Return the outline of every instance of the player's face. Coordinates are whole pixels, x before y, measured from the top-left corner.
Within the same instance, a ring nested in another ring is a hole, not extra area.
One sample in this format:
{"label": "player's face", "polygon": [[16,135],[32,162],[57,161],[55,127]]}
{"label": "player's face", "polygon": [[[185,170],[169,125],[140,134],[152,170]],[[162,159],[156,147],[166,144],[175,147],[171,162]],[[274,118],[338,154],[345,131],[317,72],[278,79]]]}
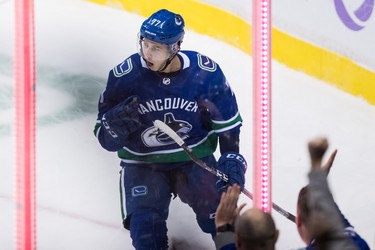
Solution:
{"label": "player's face", "polygon": [[171,55],[168,48],[168,45],[164,44],[157,43],[147,39],[143,39],[141,42],[141,48],[143,56],[146,60],[149,68],[152,70],[157,70],[162,66],[166,63],[165,62]]}

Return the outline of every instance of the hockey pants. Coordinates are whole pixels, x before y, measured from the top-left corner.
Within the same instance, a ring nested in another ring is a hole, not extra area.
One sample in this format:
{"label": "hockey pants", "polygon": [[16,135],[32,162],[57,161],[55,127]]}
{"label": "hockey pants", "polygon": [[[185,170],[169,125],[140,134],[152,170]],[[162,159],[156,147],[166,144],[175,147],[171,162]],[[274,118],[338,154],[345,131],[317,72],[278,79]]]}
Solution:
{"label": "hockey pants", "polygon": [[[216,209],[220,200],[220,196],[216,189],[215,184],[218,178],[201,167],[191,162],[180,164],[154,164],[152,165],[128,164],[121,170],[120,187],[124,227],[130,230],[133,245],[137,250],[168,249],[168,242],[166,222],[169,212],[169,207],[173,193],[178,195],[182,202],[187,203],[195,212],[197,221],[203,232],[210,233],[213,237],[216,233],[214,219]],[[203,158],[210,166],[215,166],[216,162],[213,156]]]}

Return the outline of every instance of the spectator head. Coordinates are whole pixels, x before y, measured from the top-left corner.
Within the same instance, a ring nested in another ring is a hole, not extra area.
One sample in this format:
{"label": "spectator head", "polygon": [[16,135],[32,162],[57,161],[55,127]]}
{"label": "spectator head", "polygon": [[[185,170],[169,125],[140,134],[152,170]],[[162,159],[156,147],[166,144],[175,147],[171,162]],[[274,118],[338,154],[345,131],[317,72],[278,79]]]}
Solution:
{"label": "spectator head", "polygon": [[242,250],[248,249],[257,250],[271,250],[275,249],[275,245],[278,238],[279,232],[276,228],[274,221],[270,214],[264,212],[260,209],[252,208],[247,210],[239,216],[236,220],[235,226],[236,240],[237,249]]}
{"label": "spectator head", "polygon": [[308,204],[309,189],[307,185],[300,190],[298,197],[297,205],[296,222],[297,228],[300,236],[303,241],[308,245],[315,238],[315,245],[316,249],[324,249],[324,245],[326,242],[327,233],[332,232],[333,228],[327,221],[312,212]]}
{"label": "spectator head", "polygon": [[308,191],[307,186],[304,186],[300,191],[298,195],[297,205],[296,222],[297,229],[299,234],[301,238],[305,243],[305,244],[309,244],[311,240],[311,236],[308,230],[307,225],[308,219],[310,215],[310,210],[308,206]]}

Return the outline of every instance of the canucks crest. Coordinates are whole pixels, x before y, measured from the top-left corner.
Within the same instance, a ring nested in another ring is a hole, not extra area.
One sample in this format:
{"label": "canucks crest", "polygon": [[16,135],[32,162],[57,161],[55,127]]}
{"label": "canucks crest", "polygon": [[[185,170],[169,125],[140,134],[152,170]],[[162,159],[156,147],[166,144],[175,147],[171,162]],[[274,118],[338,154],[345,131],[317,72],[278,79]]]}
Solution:
{"label": "canucks crest", "polygon": [[[175,143],[169,136],[154,126],[152,126],[143,132],[141,137],[144,144],[148,147],[156,147],[165,145],[169,145]],[[184,139],[188,138],[188,132],[192,129],[192,125],[187,122],[182,120],[178,120],[174,117],[173,113],[166,113],[164,116],[164,123],[165,123],[172,129],[184,140]]]}

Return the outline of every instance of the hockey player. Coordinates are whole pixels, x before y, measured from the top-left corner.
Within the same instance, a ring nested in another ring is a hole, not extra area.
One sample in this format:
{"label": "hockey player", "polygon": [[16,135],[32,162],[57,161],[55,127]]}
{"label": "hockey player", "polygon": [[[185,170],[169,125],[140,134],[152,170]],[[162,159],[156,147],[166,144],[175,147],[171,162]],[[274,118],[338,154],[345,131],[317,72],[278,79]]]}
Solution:
{"label": "hockey player", "polygon": [[[94,132],[103,148],[109,151],[116,151],[121,161],[120,191],[122,204],[123,224],[125,228],[129,229],[133,244],[136,249],[168,249],[168,242],[166,222],[172,195],[177,196],[191,207],[196,215],[196,219],[202,231],[214,236],[216,232],[214,222],[215,212],[220,200],[220,196],[227,186],[236,183],[243,189],[245,180],[246,162],[239,152],[239,138],[242,121],[237,105],[235,96],[218,64],[210,58],[195,51],[179,51],[184,35],[184,21],[181,15],[162,9],[153,14],[141,24],[138,40],[139,51],[126,59],[110,71],[106,87],[99,99],[97,121]],[[170,138],[155,127],[152,122],[158,119],[163,121],[181,136],[197,156],[211,166],[215,167],[229,176],[229,181],[225,183],[201,167],[193,163],[185,152]],[[219,142],[221,157],[216,161],[214,154]]]}

